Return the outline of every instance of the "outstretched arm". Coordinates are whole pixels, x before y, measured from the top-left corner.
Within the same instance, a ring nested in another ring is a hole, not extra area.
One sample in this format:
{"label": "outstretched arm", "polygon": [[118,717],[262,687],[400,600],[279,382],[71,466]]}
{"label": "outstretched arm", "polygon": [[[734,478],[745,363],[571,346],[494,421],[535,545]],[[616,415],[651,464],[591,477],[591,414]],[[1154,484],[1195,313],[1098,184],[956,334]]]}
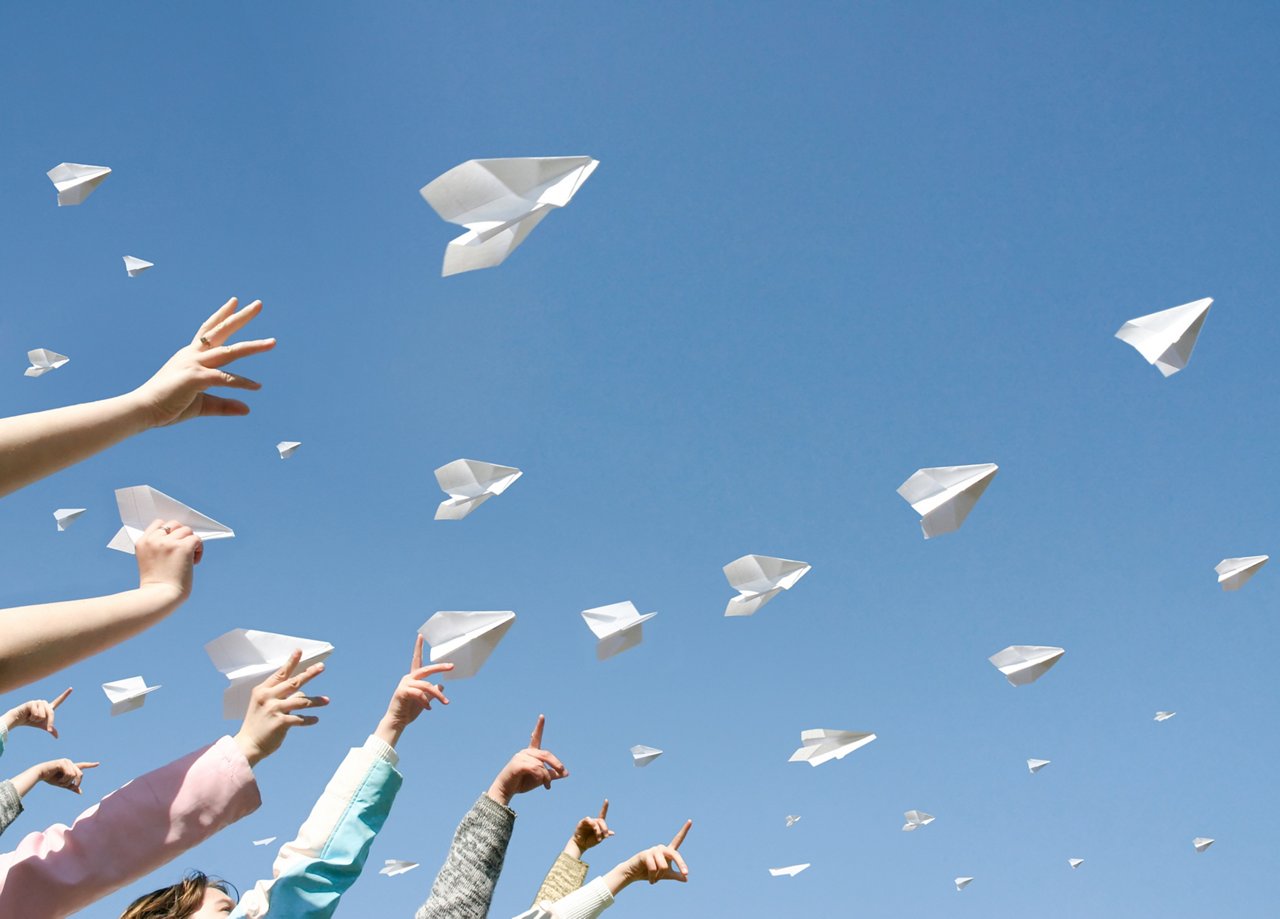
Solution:
{"label": "outstretched arm", "polygon": [[563,898],[582,886],[589,870],[589,865],[581,859],[586,851],[615,834],[609,829],[606,820],[610,801],[605,799],[598,817],[585,817],[580,820],[571,836],[542,883],[534,900],[534,905],[546,901],[554,902]]}

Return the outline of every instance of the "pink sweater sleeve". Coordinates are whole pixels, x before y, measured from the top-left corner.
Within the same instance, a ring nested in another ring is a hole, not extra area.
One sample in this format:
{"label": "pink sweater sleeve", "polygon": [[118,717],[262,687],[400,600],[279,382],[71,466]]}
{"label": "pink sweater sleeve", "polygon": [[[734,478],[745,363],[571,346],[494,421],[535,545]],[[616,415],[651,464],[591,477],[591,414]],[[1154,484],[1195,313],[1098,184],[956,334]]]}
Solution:
{"label": "pink sweater sleeve", "polygon": [[14,851],[0,855],[0,916],[21,916],[25,919],[42,919],[67,916],[147,874],[256,809],[261,802],[252,770],[235,741],[225,736],[216,743],[133,780],[81,814],[71,827],[61,824],[27,835]]}

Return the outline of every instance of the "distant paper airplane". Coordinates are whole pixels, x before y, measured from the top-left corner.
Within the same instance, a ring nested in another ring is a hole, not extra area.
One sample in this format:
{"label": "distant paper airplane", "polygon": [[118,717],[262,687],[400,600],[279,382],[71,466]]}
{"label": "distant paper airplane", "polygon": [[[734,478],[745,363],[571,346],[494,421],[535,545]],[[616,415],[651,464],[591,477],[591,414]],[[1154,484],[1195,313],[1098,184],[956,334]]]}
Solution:
{"label": "distant paper airplane", "polygon": [[115,494],[123,527],[115,535],[107,547],[129,554],[135,554],[134,545],[154,520],[175,520],[181,525],[188,526],[206,543],[212,540],[235,537],[234,530],[147,485],[116,489]]}
{"label": "distant paper airplane", "polygon": [[922,518],[920,522],[925,539],[957,530],[963,523],[998,471],[998,466],[993,463],[971,465],[921,468],[913,474],[898,488],[898,492]]}
{"label": "distant paper airplane", "polygon": [[1030,774],[1035,774],[1052,761],[1032,758],[1027,760],[1028,770]]}
{"label": "distant paper airplane", "polygon": [[957,891],[961,891],[967,887],[975,879],[972,877],[958,877],[954,879],[955,886]]}
{"label": "distant paper airplane", "polygon": [[552,210],[566,205],[599,164],[588,156],[518,158],[473,159],[454,167],[419,190],[422,196],[444,221],[467,227],[467,232],[451,241],[446,249],[441,276],[498,266],[520,245],[535,226]]}
{"label": "distant paper airplane", "polygon": [[459,459],[437,468],[435,473],[439,486],[449,497],[438,506],[435,516],[435,520],[455,520],[462,519],[491,497],[501,494],[522,475],[522,471],[514,467],[503,466],[466,459]]}
{"label": "distant paper airplane", "polygon": [[808,762],[811,766],[816,767],[833,759],[840,759],[874,741],[877,736],[873,733],[864,733],[824,729],[810,729],[801,731],[802,746],[795,751],[788,762]]}
{"label": "distant paper airplane", "polygon": [[33,378],[41,376],[50,371],[61,367],[70,361],[68,357],[47,349],[35,349],[27,352],[30,366],[24,371],[24,376]]}
{"label": "distant paper airplane", "polygon": [[86,199],[111,172],[110,167],[64,162],[51,169],[46,173],[57,189],[57,200],[58,206],[78,205]]}
{"label": "distant paper airplane", "polygon": [[1212,302],[1212,297],[1200,300],[1136,318],[1126,322],[1116,334],[1118,338],[1134,347],[1149,364],[1153,364],[1166,378],[1186,367]]}
{"label": "distant paper airplane", "polygon": [[918,810],[910,810],[903,813],[906,821],[901,829],[905,832],[909,832],[914,831],[920,827],[925,826],[931,823],[936,819],[934,816]]}
{"label": "distant paper airplane", "polygon": [[154,263],[131,256],[124,256],[123,259],[126,270],[129,277],[136,277],[154,266]]}
{"label": "distant paper airplane", "polygon": [[244,717],[253,688],[273,672],[284,665],[294,650],[301,649],[302,657],[295,669],[295,673],[301,672],[313,664],[324,660],[332,654],[334,646],[327,642],[256,630],[234,629],[207,643],[205,649],[215,667],[228,678],[229,685],[223,693],[223,719],[239,719]]}
{"label": "distant paper airplane", "polygon": [[1237,590],[1253,577],[1270,558],[1266,555],[1224,559],[1214,568],[1218,575],[1218,582],[1224,591],[1232,591]]}
{"label": "distant paper airplane", "polygon": [[1193,846],[1197,852],[1204,852],[1216,841],[1212,838],[1198,837],[1193,840]]}
{"label": "distant paper airplane", "polygon": [[103,683],[102,688],[111,705],[110,714],[115,716],[141,708],[147,695],[161,688],[161,686],[147,686],[144,679],[140,675],[116,681]]}
{"label": "distant paper airplane", "polygon": [[645,767],[663,754],[662,750],[643,745],[635,745],[630,748],[630,752],[633,758],[633,762],[636,767]]}
{"label": "distant paper airplane", "polygon": [[434,614],[419,630],[430,647],[430,663],[454,663],[454,670],[436,674],[435,678],[445,681],[472,677],[477,673],[515,621],[517,615],[511,611],[441,611]]}
{"label": "distant paper airplane", "polygon": [[657,613],[640,614],[632,602],[625,601],[583,611],[582,615],[586,623],[597,638],[597,660],[604,660],[641,643],[643,639],[642,624]]}
{"label": "distant paper airplane", "polygon": [[789,828],[793,826],[802,819],[800,815],[787,815],[785,819],[786,821],[786,827]]}
{"label": "distant paper airplane", "polygon": [[1010,684],[1014,686],[1027,685],[1036,681],[1055,665],[1065,652],[1063,648],[1047,646],[1010,646],[991,656],[988,661],[1003,673]]}
{"label": "distant paper airplane", "polygon": [[1069,866],[1073,869],[1078,868],[1084,861],[1084,859],[1078,858],[1069,858],[1068,860]]}
{"label": "distant paper airplane", "polygon": [[811,570],[811,566],[803,562],[758,555],[746,555],[726,565],[723,570],[730,585],[739,591],[739,596],[729,599],[724,616],[750,616],[783,590],[788,590]]}
{"label": "distant paper airplane", "polygon": [[780,868],[770,868],[769,872],[773,877],[782,876],[790,876],[794,877],[808,868],[812,866],[809,862]]}
{"label": "distant paper airplane", "polygon": [[280,459],[284,460],[290,458],[302,444],[298,442],[281,441],[276,446]]}
{"label": "distant paper airplane", "polygon": [[379,874],[390,877],[394,877],[408,872],[420,866],[419,863],[408,861],[392,859],[386,859],[384,863],[384,867],[379,870]]}
{"label": "distant paper airplane", "polygon": [[84,508],[62,508],[55,510],[54,515],[58,531],[65,531],[80,516],[87,510]]}
{"label": "distant paper airplane", "polygon": [[267,846],[274,842],[279,837],[275,836],[273,836],[251,841],[255,847]]}
{"label": "distant paper airplane", "polygon": [[1157,711],[1154,718],[1155,722],[1163,722],[1175,716],[1177,712],[1169,711]]}

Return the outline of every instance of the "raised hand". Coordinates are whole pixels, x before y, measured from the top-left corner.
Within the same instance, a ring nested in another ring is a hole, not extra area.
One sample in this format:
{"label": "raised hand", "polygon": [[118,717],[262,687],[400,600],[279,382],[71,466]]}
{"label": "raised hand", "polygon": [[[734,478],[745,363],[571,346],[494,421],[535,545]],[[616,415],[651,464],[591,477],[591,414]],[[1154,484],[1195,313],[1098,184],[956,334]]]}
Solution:
{"label": "raised hand", "polygon": [[400,681],[388,706],[387,711],[374,734],[391,746],[395,746],[405,728],[416,719],[423,709],[430,710],[432,698],[445,705],[450,704],[441,685],[427,681],[427,677],[439,673],[448,672],[454,668],[452,662],[423,666],[424,636],[417,635],[410,670]]}
{"label": "raised hand", "polygon": [[566,845],[564,852],[576,859],[580,859],[583,853],[615,834],[608,827],[606,821],[609,805],[609,800],[605,798],[598,817],[585,817],[580,820],[570,840]]}
{"label": "raised hand", "polygon": [[678,850],[692,826],[692,821],[688,819],[668,845],[659,845],[641,851],[611,870],[605,879],[614,895],[634,881],[647,880],[651,885],[663,880],[687,881],[689,870]]}
{"label": "raised hand", "polygon": [[81,783],[84,770],[94,768],[101,764],[97,762],[75,762],[64,758],[43,763],[37,767],[40,771],[39,780],[53,786],[67,789],[77,794],[81,794]]}
{"label": "raised hand", "polygon": [[31,727],[43,730],[57,739],[58,733],[54,725],[56,709],[69,697],[73,690],[69,687],[52,701],[40,700],[29,700],[3,714],[3,723],[7,731],[18,727]]}
{"label": "raised hand", "polygon": [[156,586],[175,591],[177,599],[184,600],[191,593],[193,578],[193,566],[201,561],[203,550],[202,541],[191,528],[180,524],[176,520],[164,521],[157,519],[151,523],[135,545],[135,554],[139,570],[139,587],[144,588]]}
{"label": "raised hand", "polygon": [[325,696],[306,696],[300,688],[324,671],[324,663],[316,663],[297,675],[292,674],[302,657],[302,650],[295,650],[284,665],[253,689],[247,712],[241,728],[234,738],[252,767],[278,749],[291,727],[314,725],[318,720],[317,716],[296,714],[299,710],[327,705],[330,699]]}
{"label": "raised hand", "polygon": [[515,795],[543,786],[549,790],[553,781],[568,777],[569,773],[561,761],[550,752],[542,749],[542,739],[546,716],[540,715],[535,728],[531,735],[529,746],[515,754],[494,780],[487,795],[496,802],[506,806]]}

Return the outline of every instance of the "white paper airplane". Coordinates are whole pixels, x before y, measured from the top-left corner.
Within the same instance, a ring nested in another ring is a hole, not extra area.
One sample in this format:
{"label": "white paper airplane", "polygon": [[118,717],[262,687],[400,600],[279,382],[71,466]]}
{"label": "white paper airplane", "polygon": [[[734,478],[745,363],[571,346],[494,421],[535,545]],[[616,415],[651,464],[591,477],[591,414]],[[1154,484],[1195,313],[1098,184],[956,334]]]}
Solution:
{"label": "white paper airplane", "polygon": [[1253,577],[1270,558],[1266,555],[1224,559],[1214,568],[1218,575],[1218,582],[1224,591],[1232,591],[1237,590]]}
{"label": "white paper airplane", "polygon": [[1197,852],[1204,852],[1216,841],[1212,838],[1198,837],[1193,840],[1193,846]]}
{"label": "white paper airplane", "polygon": [[972,465],[922,468],[910,476],[897,490],[900,494],[922,518],[920,522],[925,539],[957,530],[963,523],[1000,468],[994,463]]}
{"label": "white paper airplane", "polygon": [[1189,360],[1208,311],[1213,301],[1211,297],[1136,318],[1125,323],[1115,336],[1135,348],[1149,364],[1153,364],[1166,378],[1184,368]]}
{"label": "white paper airplane", "polygon": [[975,879],[972,877],[958,877],[954,879],[955,886],[957,891],[961,891],[971,883]]}
{"label": "white paper airplane", "polygon": [[1154,718],[1155,722],[1163,722],[1175,716],[1177,712],[1171,711],[1157,711]]}
{"label": "white paper airplane", "polygon": [[739,596],[729,599],[724,616],[750,616],[780,592],[789,589],[811,570],[811,566],[804,562],[758,555],[746,555],[724,566],[723,570],[730,585],[739,591]]}
{"label": "white paper airplane", "polygon": [[435,516],[435,520],[456,520],[464,518],[480,505],[493,496],[501,494],[522,475],[522,471],[517,468],[464,459],[458,459],[436,469],[435,473],[439,486],[449,497],[438,506]]}
{"label": "white paper airplane", "polygon": [[61,508],[54,511],[54,515],[58,532],[65,531],[80,516],[87,510],[84,508]]}
{"label": "white paper airplane", "polygon": [[419,630],[430,647],[430,662],[435,663],[454,663],[454,669],[434,676],[443,681],[461,679],[475,675],[516,620],[516,613],[509,611],[441,611],[434,614]]}
{"label": "white paper airplane", "polygon": [[779,868],[770,868],[769,872],[773,877],[782,876],[789,876],[794,877],[811,866],[810,862]]}
{"label": "white paper airplane", "polygon": [[816,767],[833,759],[840,759],[875,740],[876,734],[824,729],[810,729],[801,731],[802,746],[791,755],[788,762],[808,762],[811,766]]}
{"label": "white paper airplane", "polygon": [[131,256],[124,256],[123,259],[126,270],[129,277],[136,277],[154,266],[154,263]]}
{"label": "white paper airplane", "polygon": [[1068,860],[1069,866],[1073,869],[1078,868],[1084,861],[1084,859],[1078,858],[1069,858]]}
{"label": "white paper airplane", "polygon": [[294,649],[301,649],[302,657],[294,672],[298,674],[313,664],[326,659],[334,651],[334,646],[327,642],[256,630],[234,629],[207,643],[205,649],[215,667],[226,676],[230,684],[224,692],[223,705],[223,719],[239,719],[244,717],[253,688],[286,663]]}
{"label": "white paper airplane", "polygon": [[1050,760],[1036,759],[1032,758],[1027,760],[1027,766],[1030,774],[1035,774],[1051,762]]}
{"label": "white paper airplane", "polygon": [[800,815],[787,815],[785,819],[786,821],[786,828],[789,828],[793,826],[802,819]]}
{"label": "white paper airplane", "polygon": [[175,520],[181,525],[189,526],[205,543],[212,540],[235,537],[233,530],[147,485],[141,485],[117,489],[115,493],[121,520],[123,525],[110,542],[108,548],[134,555],[134,545],[152,522],[157,519],[164,521]]}
{"label": "white paper airplane", "polygon": [[597,638],[597,660],[604,660],[640,644],[643,639],[642,623],[656,616],[656,611],[641,615],[631,601],[625,601],[583,611],[582,615],[586,623]]}
{"label": "white paper airplane", "polygon": [[645,767],[663,754],[662,750],[643,745],[636,745],[630,748],[630,752],[633,758],[633,762],[636,767]]}
{"label": "white paper airplane", "polygon": [[408,872],[420,866],[419,863],[408,861],[393,859],[386,859],[384,863],[384,867],[379,870],[379,874],[390,877],[394,877]]}
{"label": "white paper airplane", "polygon": [[918,810],[911,810],[904,812],[906,822],[901,829],[906,832],[910,832],[927,825],[931,823],[936,819],[934,816]]}
{"label": "white paper airplane", "polygon": [[420,189],[420,194],[444,221],[467,227],[467,232],[451,241],[447,246],[441,276],[492,267],[501,264],[524,240],[532,229],[553,209],[565,206],[598,165],[598,161],[586,156],[568,157],[500,158],[469,160],[451,169]]}
{"label": "white paper airplane", "polygon": [[280,459],[284,460],[290,458],[302,444],[298,442],[281,441],[276,446]]}
{"label": "white paper airplane", "polygon": [[254,840],[251,843],[256,847],[267,846],[274,842],[279,837],[275,836]]}
{"label": "white paper airplane", "polygon": [[48,170],[47,175],[56,187],[58,206],[77,205],[83,202],[111,172],[109,167],[64,162]]}
{"label": "white paper airplane", "polygon": [[1055,665],[1065,652],[1062,648],[1046,646],[1010,646],[991,656],[988,661],[1003,673],[1010,684],[1014,686],[1024,686],[1036,681]]}
{"label": "white paper airplane", "polygon": [[60,368],[70,361],[68,357],[47,349],[35,349],[27,352],[30,366],[23,372],[26,377],[39,377],[51,370]]}
{"label": "white paper airplane", "polygon": [[121,680],[103,683],[102,688],[111,704],[110,716],[115,716],[141,708],[144,704],[146,695],[157,690],[162,686],[147,686],[142,676],[136,676]]}

